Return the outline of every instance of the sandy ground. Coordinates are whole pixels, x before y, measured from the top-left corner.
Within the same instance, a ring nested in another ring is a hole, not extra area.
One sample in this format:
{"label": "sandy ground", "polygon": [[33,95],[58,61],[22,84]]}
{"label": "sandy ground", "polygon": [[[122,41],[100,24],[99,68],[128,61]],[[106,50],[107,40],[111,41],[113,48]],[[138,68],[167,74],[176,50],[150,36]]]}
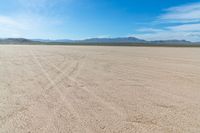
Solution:
{"label": "sandy ground", "polygon": [[0,46],[0,133],[200,133],[200,48],[172,48],[144,47],[118,47],[60,46]]}

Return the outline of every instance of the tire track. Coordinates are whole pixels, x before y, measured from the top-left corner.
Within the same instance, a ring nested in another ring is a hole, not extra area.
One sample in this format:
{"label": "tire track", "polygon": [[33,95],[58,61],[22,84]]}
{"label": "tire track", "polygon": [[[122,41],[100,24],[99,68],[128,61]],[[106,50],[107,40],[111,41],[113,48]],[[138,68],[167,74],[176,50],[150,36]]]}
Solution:
{"label": "tire track", "polygon": [[[97,124],[102,132],[106,127],[103,123],[101,123],[101,120],[100,119],[103,117],[95,111],[105,110],[105,109],[107,110],[102,112],[107,112],[109,115],[111,111],[112,116],[110,116],[108,115],[107,117],[102,119],[102,122],[105,121],[109,121],[112,123],[108,124],[108,122],[106,125],[114,131],[109,125],[112,124],[118,124],[122,125],[127,124],[125,118],[127,117],[125,113],[121,113],[123,112],[121,108],[115,107],[110,103],[107,102],[99,96],[97,95],[93,92],[88,89],[78,82],[77,83],[76,78],[80,73],[85,64],[86,61],[85,60],[87,56],[83,56],[73,67],[71,71],[66,75],[66,73],[63,73],[63,71],[51,62],[46,62],[46,65],[48,65],[52,67],[57,71],[58,71],[64,75],[60,75],[59,77],[61,77],[61,81],[57,83],[55,80],[54,82],[56,82],[56,85],[60,85],[63,86],[62,94],[68,94],[68,92],[66,92],[66,88],[71,87],[74,89],[72,90],[77,90],[81,92],[72,94],[73,96],[72,98],[70,93],[69,97],[68,95],[69,99],[65,96],[70,102],[73,108],[80,111],[81,110],[83,109],[79,108],[83,105],[79,104],[82,102],[77,99],[79,99],[77,94],[84,94],[84,93],[90,97],[90,101],[87,102],[91,103],[91,98],[93,99],[92,102],[93,101],[99,106],[92,106],[92,104],[86,104],[92,107],[95,107],[95,110],[92,112],[96,114],[92,114],[98,118],[89,118],[93,121],[96,119],[98,119],[100,123],[97,123]],[[92,123],[89,124],[87,121],[87,120],[84,122],[88,123],[87,125],[91,125],[90,126],[92,129],[95,125]],[[67,86],[64,84],[69,84],[70,81],[72,84],[72,86]],[[116,117],[117,116],[115,120],[113,122],[113,117],[114,113]],[[90,117],[92,116],[83,115],[83,117]],[[79,106],[75,107],[72,105],[77,105]]]}
{"label": "tire track", "polygon": [[84,129],[86,133],[92,133],[90,129],[86,128],[85,127],[82,123],[81,125],[82,121],[79,115],[73,107],[68,101],[67,103],[67,100],[60,90],[57,88],[55,82],[51,79],[49,74],[47,73],[37,57],[35,57],[33,51],[30,51],[30,52],[36,63],[41,69],[42,72],[48,80],[53,87],[54,89],[55,87],[56,92],[59,94],[60,98],[66,107],[68,107],[68,108],[72,114],[72,112],[73,112],[77,118],[78,120],[78,122],[83,129]]}
{"label": "tire track", "polygon": [[[77,82],[75,78],[77,77],[80,72],[82,68],[82,66],[83,68],[85,64],[85,60],[87,56],[84,56],[84,58],[82,62],[83,63],[77,63],[70,73],[68,74],[70,75],[65,75],[67,74],[63,73],[64,75],[63,74],[62,80],[65,82],[67,82],[63,80],[66,79],[72,82],[72,84],[73,82],[76,88],[81,90],[87,93],[95,99],[100,103],[106,107],[107,108],[111,110],[116,114],[122,118],[124,117],[124,112],[123,115],[121,111],[117,111],[120,110],[122,109],[120,109],[115,107],[111,104],[102,99],[101,97],[97,95],[93,92],[82,85],[78,82]],[[62,73],[63,72],[63,71],[56,66],[50,63],[47,63],[50,65],[55,69],[60,72]],[[72,78],[72,77],[75,72],[76,74],[74,78]],[[80,64],[82,65],[79,65]]]}

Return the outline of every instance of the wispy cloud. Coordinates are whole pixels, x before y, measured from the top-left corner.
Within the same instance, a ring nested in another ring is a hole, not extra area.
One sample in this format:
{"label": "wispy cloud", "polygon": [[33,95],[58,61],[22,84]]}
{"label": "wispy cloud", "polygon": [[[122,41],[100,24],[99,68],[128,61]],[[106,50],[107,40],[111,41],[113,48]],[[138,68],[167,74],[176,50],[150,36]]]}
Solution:
{"label": "wispy cloud", "polygon": [[[18,37],[22,35],[22,32],[24,35],[24,32],[33,29],[31,28],[35,28],[35,24],[30,23],[26,20],[27,21],[23,21],[25,20],[17,17],[3,16],[1,14],[0,19],[0,36],[3,37]],[[26,33],[27,35],[27,32]]]}
{"label": "wispy cloud", "polygon": [[200,23],[196,23],[194,24],[183,24],[181,25],[168,27],[168,29],[172,30],[173,31],[185,31],[196,32],[200,32]]}
{"label": "wispy cloud", "polygon": [[136,34],[132,35],[138,37],[143,38],[149,40],[160,40],[177,39],[195,41],[200,41],[200,2],[198,3],[192,3],[169,8],[165,10],[165,13],[157,17],[159,18],[155,20],[159,26],[156,26],[160,28],[144,28],[138,29],[139,34]]}
{"label": "wispy cloud", "polygon": [[62,18],[58,18],[54,13],[55,7],[53,6],[64,0],[27,0],[16,0],[18,7],[20,8],[9,12],[9,14],[0,14],[0,37],[6,38],[7,37],[20,37],[33,38],[31,37],[38,38],[54,38],[54,32],[53,34],[55,28],[51,28],[62,24]]}
{"label": "wispy cloud", "polygon": [[133,34],[132,36],[138,37],[139,38],[143,38],[147,40],[173,40],[177,39],[182,40],[199,41],[199,39],[200,33],[196,32],[198,33],[190,32],[185,32],[181,31],[183,32],[176,31],[164,30],[166,31],[151,33]]}
{"label": "wispy cloud", "polygon": [[200,2],[196,3],[189,4],[173,7],[166,9],[166,13],[160,16],[160,20],[167,22],[175,22],[182,23],[195,22],[199,22],[200,20]]}

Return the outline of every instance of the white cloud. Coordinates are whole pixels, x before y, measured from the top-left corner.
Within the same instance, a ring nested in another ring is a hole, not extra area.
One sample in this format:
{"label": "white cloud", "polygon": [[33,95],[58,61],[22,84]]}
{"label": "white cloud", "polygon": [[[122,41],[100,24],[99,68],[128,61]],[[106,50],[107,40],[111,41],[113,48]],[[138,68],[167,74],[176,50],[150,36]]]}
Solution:
{"label": "white cloud", "polygon": [[[58,31],[55,30],[55,27],[62,25],[62,21],[60,20],[55,19],[37,15],[29,14],[30,15],[22,14],[18,14],[16,15],[8,16],[0,15],[0,37],[3,38],[14,37],[35,38],[53,38],[51,39],[58,38],[60,34],[61,35]],[[63,34],[62,36],[64,36]]]}
{"label": "white cloud", "polygon": [[7,15],[4,14],[0,14],[0,37],[3,38],[12,37],[39,38],[54,38],[58,37],[58,33],[54,33],[55,31],[55,27],[59,26],[57,25],[62,25],[62,21],[61,18],[56,18],[56,16],[52,15],[54,11],[53,7],[55,3],[56,3],[63,0],[57,0],[59,1],[53,0],[17,0],[18,2],[18,7],[20,7],[20,10],[12,11]]}
{"label": "white cloud", "polygon": [[[144,39],[149,40],[176,40],[174,39],[182,40],[186,40],[195,42],[200,41],[200,28],[197,29],[199,30],[194,30],[192,29],[195,28],[195,24],[193,28],[193,26],[194,25],[187,26],[189,25],[180,25],[182,26],[177,26],[165,27],[165,30],[161,29],[157,29],[157,32],[155,28],[154,32],[143,32],[131,35],[132,36],[133,36]],[[199,23],[198,25],[200,25]]]}
{"label": "white cloud", "polygon": [[44,26],[43,22],[39,19],[41,18],[36,18],[32,16],[26,16],[22,15],[18,16],[5,16],[1,15],[0,18],[0,36],[4,38],[5,37],[30,37],[38,31],[39,33],[41,30],[42,26]]}
{"label": "white cloud", "polygon": [[175,26],[167,27],[171,30],[176,31],[185,31],[196,32],[200,32],[200,23],[197,23],[193,24],[186,24]]}
{"label": "white cloud", "polygon": [[160,28],[142,28],[138,30],[140,33],[132,35],[134,36],[148,40],[167,40],[176,39],[183,40],[196,41],[200,41],[200,1],[199,3],[195,3],[184,5],[173,7],[166,9],[166,13],[165,13],[158,17],[159,19],[155,21],[158,22]]}
{"label": "white cloud", "polygon": [[26,23],[22,20],[21,19],[7,16],[2,16],[1,14],[0,19],[0,36],[3,37],[16,37],[20,36],[21,32],[29,29],[31,27],[27,24],[29,23]]}
{"label": "white cloud", "polygon": [[166,10],[166,13],[160,16],[159,19],[166,22],[186,23],[191,22],[196,22],[200,21],[200,2],[196,3],[189,4],[173,7],[172,7]]}
{"label": "white cloud", "polygon": [[151,41],[156,40],[177,40],[175,39],[182,40],[188,40],[193,42],[197,42],[200,41],[200,32],[186,32],[180,31],[182,32],[177,31],[173,31],[165,30],[167,31],[152,33],[136,34],[130,35],[132,36],[144,39]]}
{"label": "white cloud", "polygon": [[16,27],[20,26],[20,24],[11,18],[10,18],[6,16],[0,16],[0,25],[4,25],[11,26],[9,25],[16,26],[18,26]]}

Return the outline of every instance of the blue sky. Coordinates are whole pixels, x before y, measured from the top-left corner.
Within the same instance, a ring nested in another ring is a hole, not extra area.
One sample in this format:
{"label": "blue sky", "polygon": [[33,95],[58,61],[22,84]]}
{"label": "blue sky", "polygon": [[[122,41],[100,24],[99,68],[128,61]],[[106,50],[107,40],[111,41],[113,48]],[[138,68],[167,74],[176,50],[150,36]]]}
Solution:
{"label": "blue sky", "polygon": [[38,38],[49,39],[81,39],[95,37],[124,37],[133,36],[149,40],[182,39],[193,41],[200,41],[200,1],[194,0],[0,0],[0,38],[13,37]]}

